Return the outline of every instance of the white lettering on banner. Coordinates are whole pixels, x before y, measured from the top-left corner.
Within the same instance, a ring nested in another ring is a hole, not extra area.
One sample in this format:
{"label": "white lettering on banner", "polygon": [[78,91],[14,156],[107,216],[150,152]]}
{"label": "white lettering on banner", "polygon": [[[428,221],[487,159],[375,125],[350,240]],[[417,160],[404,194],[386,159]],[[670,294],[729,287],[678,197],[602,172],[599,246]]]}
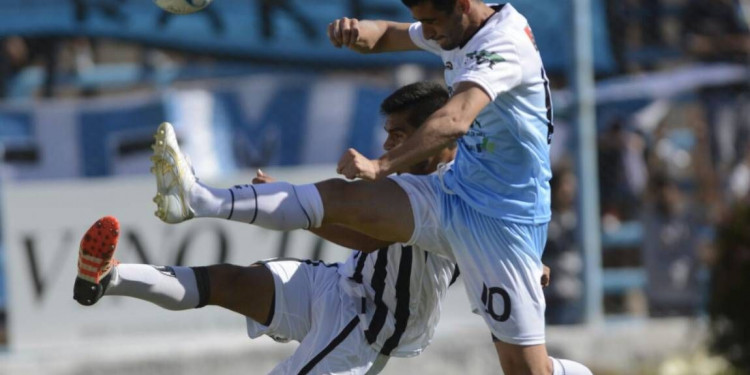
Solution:
{"label": "white lettering on banner", "polygon": [[[94,337],[132,336],[149,333],[183,331],[200,331],[219,328],[233,328],[244,334],[244,317],[219,309],[209,308],[187,313],[174,313],[145,302],[123,297],[104,298],[92,307],[79,306],[72,298],[72,288],[75,277],[79,236],[99,217],[107,215],[117,216],[121,223],[121,237],[116,256],[123,262],[146,263],[161,265],[205,265],[223,262],[246,265],[260,259],[282,256],[302,258],[316,258],[332,261],[344,260],[349,251],[321,240],[306,231],[276,232],[244,224],[214,219],[197,219],[177,225],[166,225],[153,216],[154,206],[151,200],[154,190],[153,178],[139,177],[8,184],[4,186],[3,216],[5,220],[6,274],[8,288],[9,342],[13,350],[75,343],[79,340]],[[269,174],[296,182],[308,182],[331,176],[334,166],[309,169],[267,170]],[[214,183],[218,187],[247,181],[249,172],[242,176]]]}

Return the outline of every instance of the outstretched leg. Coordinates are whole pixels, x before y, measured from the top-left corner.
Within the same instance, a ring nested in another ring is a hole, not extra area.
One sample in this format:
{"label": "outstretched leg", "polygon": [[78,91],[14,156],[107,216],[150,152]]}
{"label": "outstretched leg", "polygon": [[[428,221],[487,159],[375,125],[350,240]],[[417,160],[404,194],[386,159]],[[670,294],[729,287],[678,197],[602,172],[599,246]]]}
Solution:
{"label": "outstretched leg", "polygon": [[78,273],[74,286],[74,298],[83,305],[89,306],[94,304],[105,295],[127,296],[151,302],[163,308],[171,310],[183,310],[197,308],[207,305],[215,305],[241,314],[261,323],[267,322],[272,314],[274,283],[272,274],[264,265],[256,264],[246,267],[225,264],[203,267],[157,266],[141,264],[119,264],[114,257],[120,225],[114,217],[106,217],[99,220],[87,231],[82,240],[79,252]]}
{"label": "outstretched leg", "polygon": [[154,199],[158,207],[156,215],[165,222],[176,223],[196,217],[207,217],[220,218],[258,225],[267,229],[284,230],[317,228],[323,223],[332,223],[344,225],[377,239],[396,242],[405,242],[409,240],[414,228],[414,220],[408,196],[399,185],[388,179],[372,182],[357,181],[352,182],[336,179],[305,185],[293,185],[283,182],[279,182],[256,185],[239,185],[226,189],[218,189],[202,184],[195,176],[179,147],[173,128],[169,123],[163,123],[158,128],[155,138],[152,172],[157,176],[157,194]]}

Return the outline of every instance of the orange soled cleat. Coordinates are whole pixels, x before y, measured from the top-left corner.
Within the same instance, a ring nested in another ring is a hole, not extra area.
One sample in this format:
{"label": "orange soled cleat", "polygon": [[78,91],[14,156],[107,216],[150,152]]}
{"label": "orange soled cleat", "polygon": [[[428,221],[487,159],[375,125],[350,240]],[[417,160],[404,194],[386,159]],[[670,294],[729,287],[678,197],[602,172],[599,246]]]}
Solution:
{"label": "orange soled cleat", "polygon": [[119,236],[119,222],[113,216],[106,216],[96,221],[85,233],[80,243],[78,261],[78,272],[74,287],[74,299],[83,305],[89,306],[97,302],[103,295],[110,281],[113,267],[118,263],[113,257]]}

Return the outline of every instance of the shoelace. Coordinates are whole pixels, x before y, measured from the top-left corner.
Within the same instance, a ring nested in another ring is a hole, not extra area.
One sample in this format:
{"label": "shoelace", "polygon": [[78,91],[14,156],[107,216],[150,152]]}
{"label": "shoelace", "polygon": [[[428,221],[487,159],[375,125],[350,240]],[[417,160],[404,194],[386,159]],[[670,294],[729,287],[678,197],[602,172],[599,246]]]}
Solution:
{"label": "shoelace", "polygon": [[179,166],[177,165],[179,161],[172,163],[159,156],[152,156],[151,160],[152,160],[156,169],[158,169],[158,174],[161,176],[171,175],[168,183],[165,187],[166,189],[170,189],[176,186],[179,180],[176,176],[179,176]]}

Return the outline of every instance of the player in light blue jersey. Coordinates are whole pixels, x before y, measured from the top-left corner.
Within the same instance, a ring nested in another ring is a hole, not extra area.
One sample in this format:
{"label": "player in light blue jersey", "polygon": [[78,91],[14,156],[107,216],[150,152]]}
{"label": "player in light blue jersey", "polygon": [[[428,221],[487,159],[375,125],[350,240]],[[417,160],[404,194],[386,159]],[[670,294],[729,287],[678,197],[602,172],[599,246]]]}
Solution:
{"label": "player in light blue jersey", "polygon": [[[382,21],[362,21],[344,18],[332,22],[328,31],[332,44],[362,52],[385,52],[423,49],[441,56],[445,65],[445,78],[452,95],[445,105],[425,120],[411,138],[374,161],[349,148],[340,159],[337,171],[349,179],[361,179],[353,182],[337,179],[306,185],[278,183],[219,189],[198,182],[179,151],[171,127],[161,126],[156,135],[154,170],[157,177],[157,215],[166,222],[175,223],[196,217],[225,218],[279,230],[316,228],[324,224],[341,224],[378,239],[418,246],[459,263],[473,310],[484,318],[494,338],[501,365],[506,374],[591,374],[585,366],[571,361],[548,358],[544,335],[544,297],[538,282],[543,270],[541,261],[550,213],[550,173],[549,146],[553,130],[551,100],[543,65],[526,19],[510,5],[487,5],[478,0],[403,0],[417,22],[411,24]],[[431,156],[453,141],[460,143],[455,163],[430,176],[391,175]]]}

